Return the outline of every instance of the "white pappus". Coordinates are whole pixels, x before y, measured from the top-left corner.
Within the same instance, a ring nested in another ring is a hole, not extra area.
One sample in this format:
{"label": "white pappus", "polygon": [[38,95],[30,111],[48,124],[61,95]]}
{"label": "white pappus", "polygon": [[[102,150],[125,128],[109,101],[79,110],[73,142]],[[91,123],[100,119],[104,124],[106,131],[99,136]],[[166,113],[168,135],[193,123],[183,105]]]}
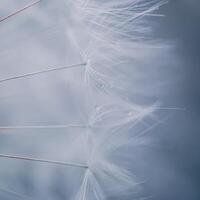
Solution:
{"label": "white pappus", "polygon": [[[130,100],[131,94],[129,94],[132,76],[126,70],[134,72],[133,60],[138,61],[142,59],[142,52],[147,50],[154,51],[154,48],[163,47],[161,43],[146,38],[151,29],[147,17],[153,17],[160,16],[156,11],[161,5],[165,4],[166,0],[112,0],[108,1],[92,0],[40,0],[18,9],[0,18],[0,36],[8,35],[13,28],[15,33],[10,41],[5,39],[0,52],[2,58],[1,65],[6,67],[1,68],[0,86],[5,97],[2,101],[9,100],[0,109],[1,113],[8,113],[8,119],[0,121],[0,135],[5,141],[0,144],[0,161],[3,167],[0,173],[2,177],[1,186],[5,183],[5,187],[1,187],[0,191],[2,198],[13,199],[23,198],[28,199],[50,199],[101,200],[135,198],[139,184],[127,157],[127,148],[133,151],[136,145],[145,144],[142,136],[157,123],[154,113],[160,106],[156,104],[143,105]],[[27,172],[32,178],[29,182],[32,192],[28,193],[23,183],[15,189],[10,179],[2,174],[11,170],[10,162],[14,162],[16,170],[13,174],[20,177],[26,176],[21,170],[26,167],[26,163],[32,164],[32,172]],[[62,167],[62,183],[55,186],[54,174],[60,171],[55,167]],[[32,20],[33,26],[25,29],[26,15]],[[21,95],[27,96],[21,101]],[[27,39],[22,45],[23,37]],[[36,135],[40,135],[39,139],[35,139]],[[31,9],[35,10],[31,16]],[[9,147],[13,143],[13,148]]]}

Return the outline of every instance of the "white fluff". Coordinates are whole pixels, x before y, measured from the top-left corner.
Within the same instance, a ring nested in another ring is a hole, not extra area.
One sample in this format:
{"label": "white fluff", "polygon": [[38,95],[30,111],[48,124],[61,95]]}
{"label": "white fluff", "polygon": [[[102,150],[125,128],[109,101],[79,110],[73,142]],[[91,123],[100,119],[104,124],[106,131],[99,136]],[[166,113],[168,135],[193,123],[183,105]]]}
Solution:
{"label": "white fluff", "polygon": [[[143,60],[143,55],[152,51],[156,53],[158,48],[164,47],[160,42],[156,42],[147,38],[151,28],[146,17],[159,16],[154,11],[166,2],[162,0],[77,0],[53,1],[42,0],[37,5],[9,18],[1,23],[0,37],[10,33],[11,39],[3,42],[0,48],[1,80],[1,99],[4,103],[0,107],[2,115],[8,114],[8,118],[0,122],[0,137],[4,137],[4,142],[0,143],[0,153],[29,157],[33,160],[37,158],[62,162],[86,166],[85,168],[69,166],[59,171],[61,174],[57,186],[54,177],[57,177],[58,169],[50,163],[43,166],[32,163],[32,172],[28,171],[27,162],[1,159],[2,166],[0,171],[1,185],[5,185],[7,191],[13,191],[6,195],[10,199],[29,196],[36,199],[99,200],[131,198],[138,188],[138,182],[131,168],[132,164],[128,163],[127,154],[132,153],[137,145],[145,144],[142,135],[155,124],[154,111],[159,107],[155,104],[144,105],[131,101],[132,94],[145,93],[142,88],[137,88],[133,83],[133,77],[137,76],[137,66],[132,64]],[[29,183],[33,192],[27,193],[23,180],[20,185],[20,177],[14,184],[13,176],[22,176],[31,177]],[[16,167],[12,177],[3,174],[9,174],[12,161]],[[79,65],[73,68],[65,69],[61,66]],[[24,174],[23,168],[25,168],[28,175]],[[55,187],[58,191],[52,194]],[[34,21],[26,21],[27,17]],[[32,23],[33,27],[26,27]],[[10,32],[14,28],[14,34]],[[16,182],[19,186],[15,188]]]}

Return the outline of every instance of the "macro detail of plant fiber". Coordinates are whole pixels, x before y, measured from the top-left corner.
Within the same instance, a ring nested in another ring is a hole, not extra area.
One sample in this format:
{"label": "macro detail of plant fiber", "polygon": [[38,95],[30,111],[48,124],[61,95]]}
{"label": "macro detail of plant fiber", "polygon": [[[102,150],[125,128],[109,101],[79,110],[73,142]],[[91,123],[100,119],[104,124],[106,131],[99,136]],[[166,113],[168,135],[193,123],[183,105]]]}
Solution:
{"label": "macro detail of plant fiber", "polygon": [[149,133],[166,120],[165,112],[171,110],[182,112],[182,108],[174,106],[166,106],[162,104],[162,96],[167,90],[169,83],[165,76],[169,71],[165,68],[168,62],[173,59],[169,52],[174,48],[171,42],[152,36],[157,20],[165,16],[159,10],[167,5],[166,0],[24,0],[20,1],[0,0],[0,129],[0,200],[14,200],[23,199],[30,200],[134,200],[153,199],[144,187],[146,181],[151,181],[141,176],[137,169],[148,166],[148,157],[146,153],[153,142]]}

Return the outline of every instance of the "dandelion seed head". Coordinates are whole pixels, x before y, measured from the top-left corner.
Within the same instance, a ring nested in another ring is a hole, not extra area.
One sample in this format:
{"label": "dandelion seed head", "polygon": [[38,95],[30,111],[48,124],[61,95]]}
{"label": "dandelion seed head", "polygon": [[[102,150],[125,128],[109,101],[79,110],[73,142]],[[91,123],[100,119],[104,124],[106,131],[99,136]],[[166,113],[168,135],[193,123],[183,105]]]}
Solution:
{"label": "dandelion seed head", "polygon": [[[135,103],[128,98],[124,97],[124,93],[131,93],[130,88],[134,86],[130,81],[137,72],[134,64],[130,64],[133,60],[143,61],[143,49],[154,49],[155,42],[149,43],[145,37],[150,30],[147,21],[143,18],[149,15],[159,7],[165,1],[153,0],[127,0],[123,1],[117,0],[106,1],[90,0],[66,1],[65,8],[61,1],[46,2],[40,8],[38,20],[43,17],[43,8],[50,7],[45,17],[46,21],[50,21],[49,16],[57,14],[55,24],[62,20],[61,27],[51,28],[47,31],[53,33],[47,40],[44,34],[29,40],[34,48],[31,52],[24,48],[20,48],[24,56],[17,59],[17,67],[25,69],[29,62],[33,68],[36,64],[54,62],[58,64],[69,63],[80,60],[73,69],[69,67],[63,71],[64,81],[57,72],[62,69],[55,68],[48,70],[41,70],[9,78],[9,80],[19,79],[20,87],[27,86],[27,91],[23,97],[23,101],[18,100],[14,105],[10,106],[16,98],[5,106],[9,113],[14,107],[13,121],[23,123],[14,127],[8,125],[5,131],[12,127],[13,132],[19,133],[20,131],[38,135],[37,139],[26,134],[21,141],[17,136],[13,139],[6,138],[7,144],[14,141],[17,146],[14,150],[23,153],[40,155],[38,157],[6,156],[18,159],[56,165],[56,169],[36,167],[36,175],[33,181],[37,188],[39,199],[52,199],[48,189],[53,180],[53,175],[61,171],[60,165],[65,166],[62,179],[65,188],[64,194],[68,188],[73,190],[72,194],[66,194],[66,199],[85,200],[102,200],[113,199],[116,195],[120,200],[122,195],[133,191],[137,182],[131,171],[125,164],[129,161],[127,153],[124,149],[131,147],[131,152],[134,152],[134,147],[141,144],[138,135],[146,133],[151,128],[136,132],[139,123],[145,123],[146,118],[154,118],[155,105],[140,105]],[[56,91],[60,88],[53,85],[65,81],[71,90]],[[23,79],[34,75],[35,79],[29,82]],[[44,82],[51,85],[44,89],[40,87]],[[41,156],[52,157],[56,159],[40,159]],[[44,80],[38,76],[42,73],[46,75]],[[37,59],[38,48],[41,60]],[[10,145],[6,145],[1,149],[8,149]],[[8,58],[8,64],[11,56],[6,54]],[[48,75],[50,71],[57,74]],[[2,79],[6,84],[8,79]],[[18,168],[16,174],[21,173]],[[54,121],[54,125],[48,125]],[[31,151],[26,153],[27,148]],[[15,49],[16,57],[18,53]],[[57,48],[60,44],[61,48]]]}

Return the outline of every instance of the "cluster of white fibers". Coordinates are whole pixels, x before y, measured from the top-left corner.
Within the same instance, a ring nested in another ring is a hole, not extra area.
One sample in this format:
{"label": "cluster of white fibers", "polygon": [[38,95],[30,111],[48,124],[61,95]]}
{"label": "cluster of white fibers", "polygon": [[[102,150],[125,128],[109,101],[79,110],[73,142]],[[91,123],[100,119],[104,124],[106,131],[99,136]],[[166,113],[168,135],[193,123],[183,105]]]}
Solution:
{"label": "cluster of white fibers", "polygon": [[[152,124],[156,125],[153,116],[152,116],[156,106],[142,106],[134,104],[134,102],[127,102],[126,96],[130,87],[126,87],[127,78],[122,75],[120,69],[131,67],[127,63],[132,59],[140,59],[136,52],[138,48],[144,49],[148,48],[152,49],[159,45],[149,41],[145,36],[149,31],[149,27],[144,17],[157,15],[152,13],[161,5],[166,2],[162,1],[128,0],[123,2],[114,0],[110,1],[82,1],[78,0],[72,2],[75,7],[75,14],[74,18],[79,30],[74,30],[73,34],[80,50],[84,62],[86,62],[85,71],[85,76],[86,92],[89,110],[93,110],[89,114],[89,130],[87,134],[89,146],[88,160],[89,166],[77,197],[78,200],[85,200],[89,199],[102,200],[106,199],[131,197],[137,189],[137,183],[130,171],[123,166],[127,162],[126,157],[127,152],[122,147],[133,146],[141,144],[141,139],[139,135],[148,130],[145,130],[133,133],[133,127],[141,123],[145,118],[152,117]],[[109,98],[104,97],[100,97],[100,101],[96,99],[99,92],[101,95],[109,96]],[[81,32],[81,38],[75,34]],[[118,157],[114,157],[117,152]]]}
{"label": "cluster of white fibers", "polygon": [[[28,16],[35,20],[32,29],[37,28],[36,37],[28,31],[24,34],[30,43],[20,44],[13,50],[9,44],[6,49],[0,49],[1,55],[5,58],[0,62],[11,67],[10,55],[14,56],[18,64],[6,72],[0,81],[1,87],[9,103],[4,104],[8,107],[1,108],[2,113],[7,112],[12,120],[2,120],[0,129],[1,137],[5,141],[1,143],[0,152],[2,167],[0,185],[2,198],[9,199],[53,199],[94,200],[133,199],[139,196],[140,183],[134,173],[132,154],[136,146],[146,144],[143,136],[159,122],[153,112],[160,108],[158,103],[154,102],[149,105],[133,101],[135,94],[144,94],[147,89],[138,88],[133,84],[133,80],[137,74],[137,62],[141,62],[145,54],[156,53],[165,46],[160,42],[154,41],[147,37],[151,30],[149,18],[159,16],[155,11],[166,2],[162,0],[63,0],[56,1],[40,0],[28,10],[35,8],[36,17]],[[4,24],[8,21],[16,20],[18,15],[26,15],[27,10],[22,10],[5,18],[1,22],[5,32],[0,32],[0,36],[10,29]],[[3,174],[10,173],[12,161],[16,167],[12,175],[18,177],[14,180]],[[24,39],[20,36],[16,36],[17,40],[11,39],[13,43]],[[27,97],[26,101],[18,98],[22,94]],[[6,75],[15,71],[17,75],[13,76]],[[7,106],[12,104],[14,112]],[[23,92],[20,87],[27,85]],[[17,30],[15,35],[19,34],[22,30]],[[24,177],[25,181],[18,182]],[[28,46],[30,50],[28,55],[27,50]],[[17,95],[17,98],[8,98]],[[11,85],[16,81],[15,87]],[[38,28],[36,24],[41,22]],[[49,69],[49,65],[55,67]],[[43,36],[41,31],[46,32]],[[3,45],[7,46],[6,40]],[[18,57],[24,59],[19,61]],[[48,15],[43,14],[44,10]],[[14,143],[13,148],[9,147]],[[56,18],[51,18],[54,14]],[[37,140],[35,135],[39,135]],[[13,186],[18,183],[17,187]],[[30,62],[30,66],[26,66]]]}

